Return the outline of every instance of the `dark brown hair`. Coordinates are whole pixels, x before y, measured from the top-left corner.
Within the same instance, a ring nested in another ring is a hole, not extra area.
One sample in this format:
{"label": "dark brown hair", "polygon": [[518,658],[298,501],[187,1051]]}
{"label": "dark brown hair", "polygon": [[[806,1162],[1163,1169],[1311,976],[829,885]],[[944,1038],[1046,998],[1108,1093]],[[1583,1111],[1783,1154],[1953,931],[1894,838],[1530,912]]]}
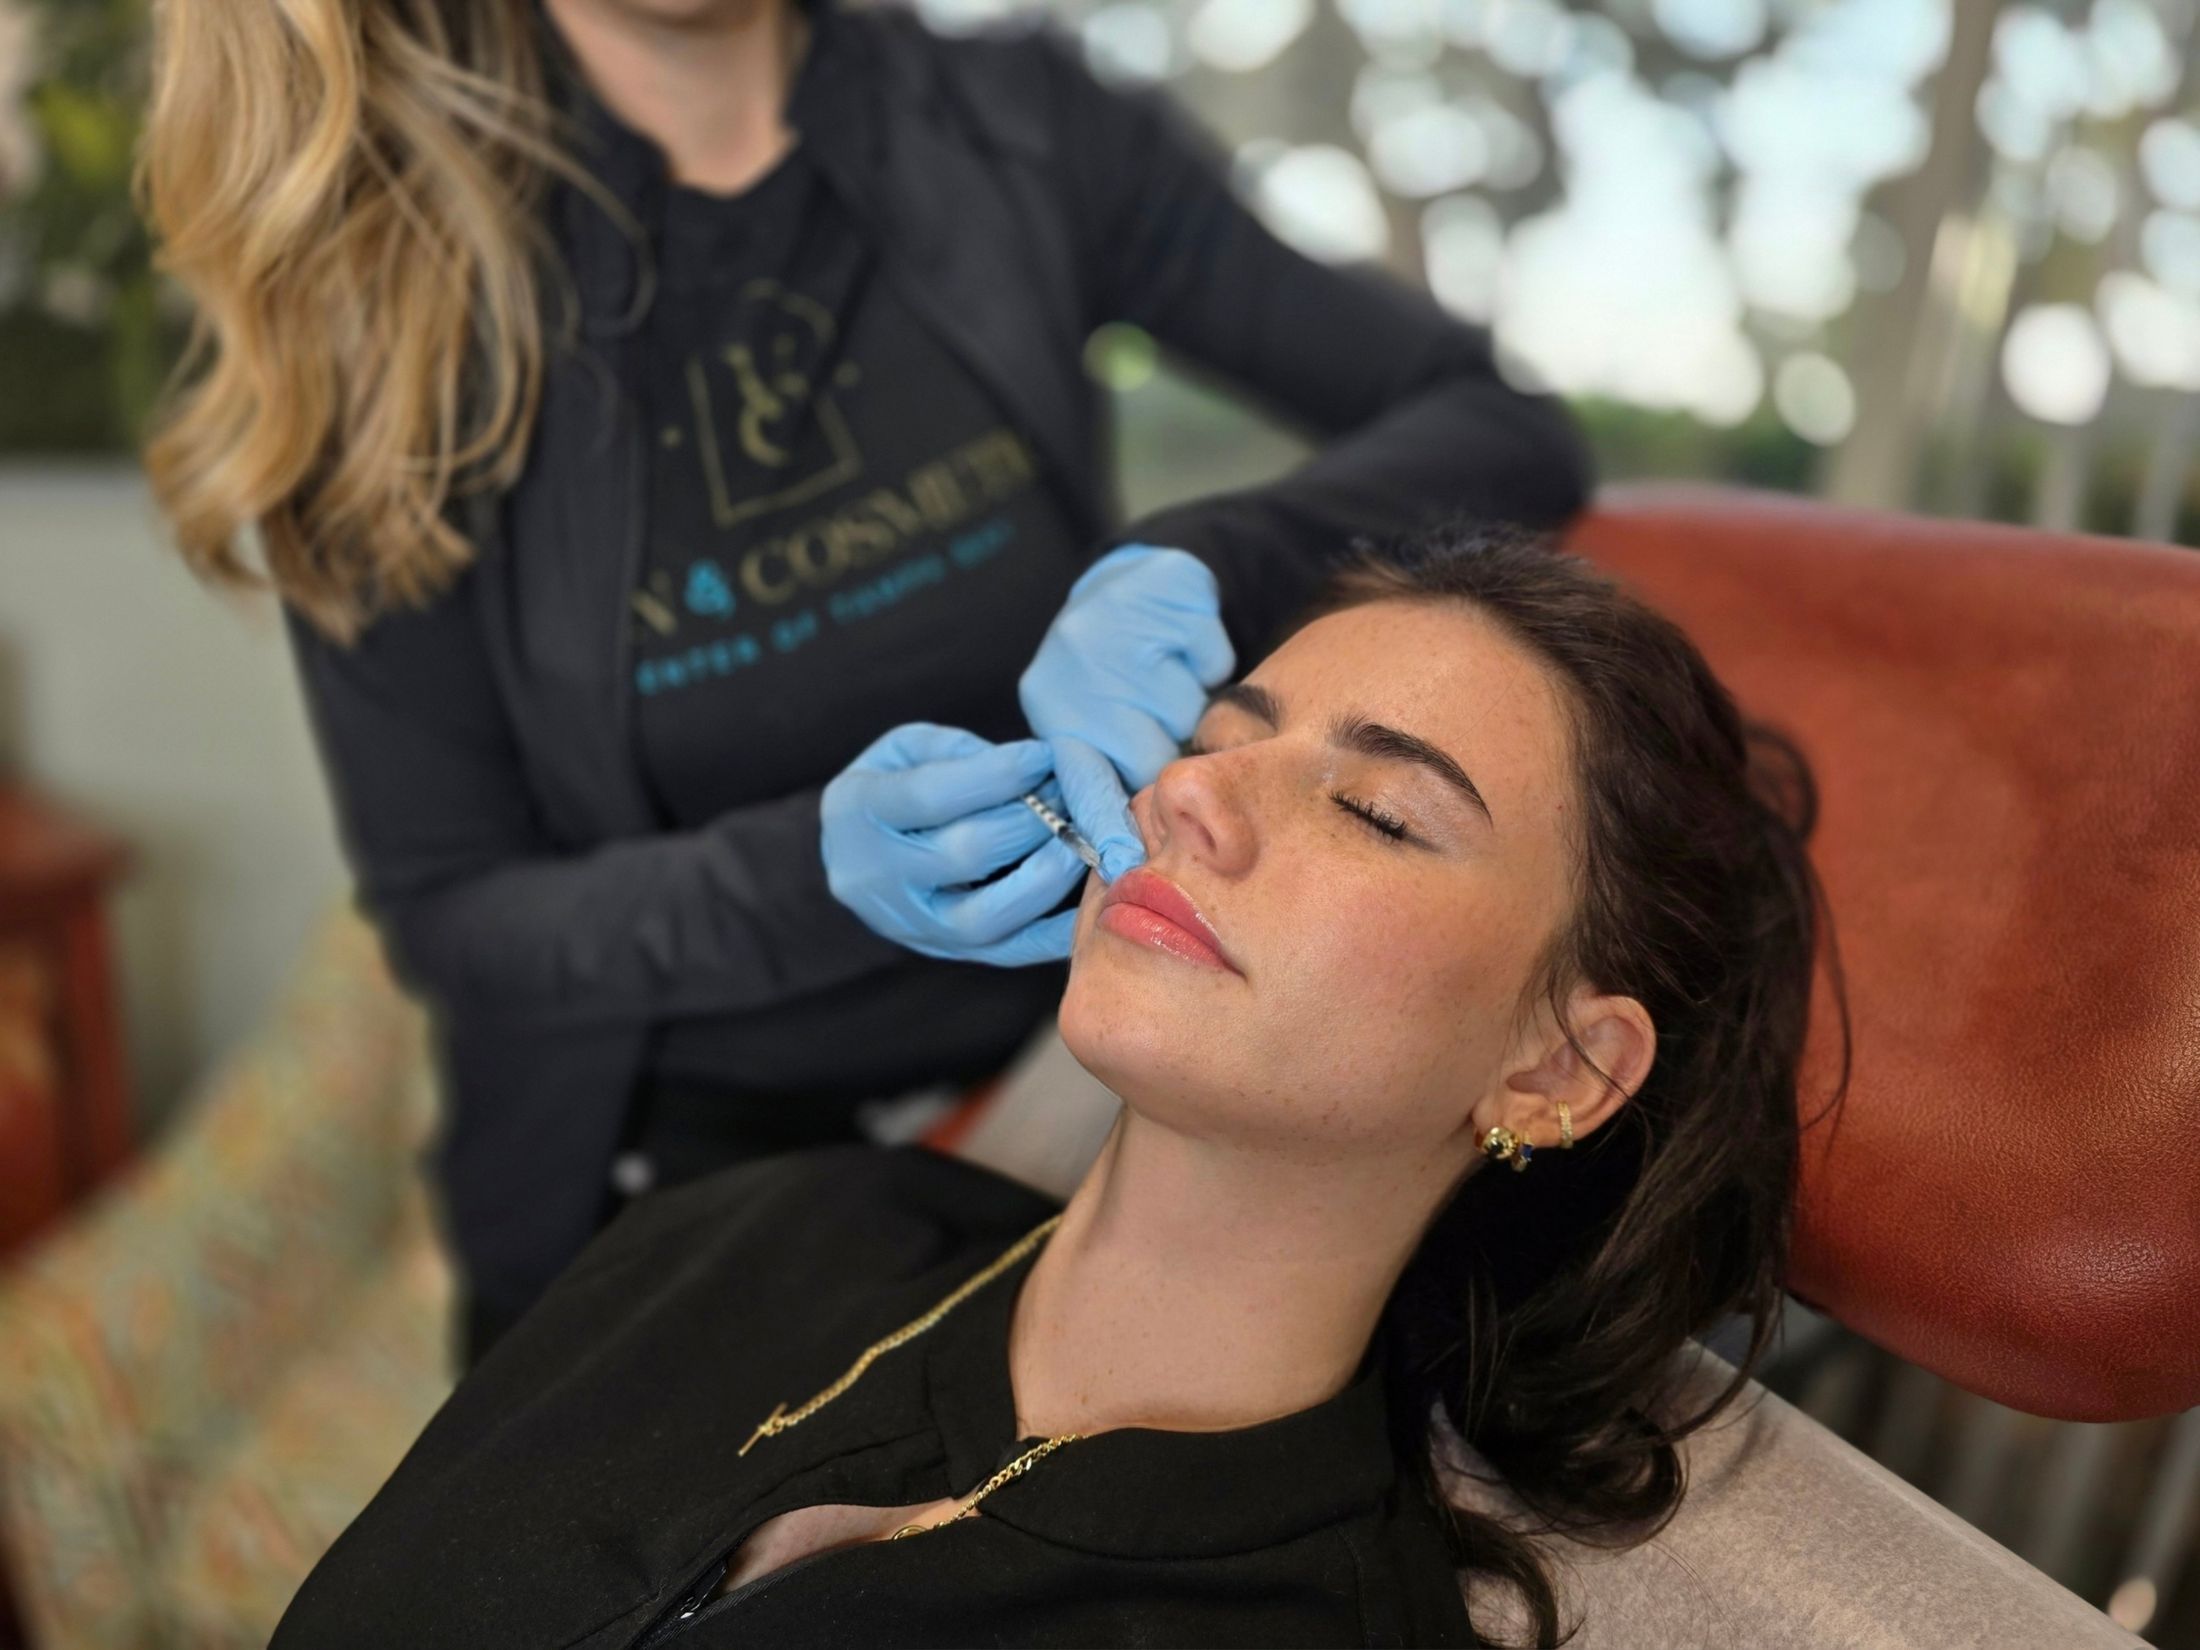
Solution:
{"label": "dark brown hair", "polygon": [[[1545,1001],[1556,1015],[1576,984],[1639,999],[1657,1028],[1654,1068],[1610,1121],[1570,1152],[1540,1151],[1527,1173],[1470,1173],[1433,1218],[1386,1308],[1382,1337],[1398,1455],[1442,1514],[1456,1563],[1516,1587],[1540,1646],[1564,1642],[1556,1594],[1526,1533],[1446,1499],[1432,1458],[1436,1407],[1546,1528],[1621,1545],[1646,1538],[1673,1515],[1686,1488],[1677,1442],[1730,1404],[1768,1349],[1779,1321],[1799,1161],[1798,1076],[1821,940],[1840,1017],[1841,1060],[1828,1111],[1846,1088],[1850,1037],[1837,955],[1805,844],[1817,814],[1816,790],[1803,754],[1788,737],[1745,719],[1684,632],[1540,530],[1481,522],[1448,526],[1382,549],[1364,545],[1332,575],[1300,622],[1374,601],[1470,604],[1538,658],[1562,689],[1579,792],[1574,908],[1532,973],[1522,1013]],[[1691,1339],[1738,1313],[1751,1334],[1734,1380],[1696,1414],[1654,1416]]]}

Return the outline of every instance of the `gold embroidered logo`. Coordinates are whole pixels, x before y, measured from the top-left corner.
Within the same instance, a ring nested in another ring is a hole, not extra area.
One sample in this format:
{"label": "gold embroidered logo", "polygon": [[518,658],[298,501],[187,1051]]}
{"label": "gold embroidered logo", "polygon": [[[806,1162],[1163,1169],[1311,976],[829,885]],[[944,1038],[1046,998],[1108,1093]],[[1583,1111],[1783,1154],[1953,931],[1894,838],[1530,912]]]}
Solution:
{"label": "gold embroidered logo", "polygon": [[[736,294],[744,312],[753,307],[767,313],[745,319],[735,330],[762,342],[726,344],[714,357],[694,356],[686,362],[687,389],[714,524],[726,530],[749,518],[798,504],[859,476],[864,465],[837,394],[860,382],[860,370],[851,362],[838,363],[826,384],[813,381],[838,332],[833,315],[816,301],[767,277],[745,283]],[[813,409],[825,450],[797,474],[791,437],[805,409]],[[681,444],[677,428],[662,432],[667,448]]]}
{"label": "gold embroidered logo", "polygon": [[[676,639],[691,620],[701,620],[719,645],[755,648],[767,629],[775,649],[788,651],[819,624],[817,611],[789,606],[812,594],[827,595],[836,624],[884,610],[921,586],[991,559],[1015,533],[996,507],[1037,480],[1036,456],[1014,428],[997,423],[912,466],[897,478],[880,477],[829,500],[824,496],[864,476],[866,466],[838,396],[862,380],[853,361],[832,362],[838,326],[829,309],[771,278],[741,284],[732,341],[683,363],[692,428],[670,423],[657,436],[668,454],[694,443],[714,526],[723,533],[758,517],[814,501],[810,510],[725,556],[695,554],[680,575],[658,567],[630,595],[632,622],[653,648]],[[637,680],[645,693],[703,669],[647,660]],[[802,423],[813,416],[818,438],[809,437]],[[743,635],[727,634],[737,615]]]}

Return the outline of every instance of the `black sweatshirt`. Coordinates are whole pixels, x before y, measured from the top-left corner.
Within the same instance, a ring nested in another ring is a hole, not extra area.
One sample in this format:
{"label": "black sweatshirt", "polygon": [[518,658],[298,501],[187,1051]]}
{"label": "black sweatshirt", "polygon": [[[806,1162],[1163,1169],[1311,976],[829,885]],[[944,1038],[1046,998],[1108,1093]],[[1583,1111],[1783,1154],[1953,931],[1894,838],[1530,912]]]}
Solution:
{"label": "black sweatshirt", "polygon": [[[667,192],[640,402],[651,433],[650,509],[640,586],[633,594],[633,693],[644,768],[672,826],[684,829],[814,782],[821,749],[861,748],[882,727],[913,719],[969,729],[994,740],[1027,735],[1014,687],[1082,565],[1086,548],[1040,473],[1038,455],[983,384],[902,303],[855,218],[798,145],[744,193],[727,199],[676,186]],[[805,125],[824,118],[808,75],[794,89],[788,117]]]}
{"label": "black sweatshirt", "polygon": [[[892,1092],[983,1075],[1016,1049],[1058,1000],[1061,966],[1006,971],[916,957],[874,934],[830,894],[818,851],[818,791],[882,727],[847,727],[783,793],[680,826],[653,795],[638,744],[630,606],[648,543],[649,437],[637,409],[647,341],[645,259],[585,191],[561,188],[547,213],[581,303],[579,346],[554,354],[524,476],[506,497],[471,496],[461,508],[478,556],[434,605],[380,619],[351,650],[327,643],[293,616],[290,629],[362,906],[380,925],[399,971],[431,1004],[449,1099],[437,1154],[447,1226],[473,1298],[507,1317],[533,1300],[615,1208],[607,1174],[667,1026],[707,1018],[755,1092]],[[1185,548],[1216,571],[1226,628],[1244,666],[1264,655],[1334,556],[1356,535],[1388,536],[1457,513],[1557,523],[1587,499],[1587,452],[1562,402],[1517,391],[1494,368],[1490,336],[1381,272],[1323,267],[1282,246],[1230,193],[1224,158],[1161,94],[1105,90],[1052,28],[941,39],[898,8],[841,11],[819,0],[807,73],[829,118],[799,128],[802,151],[876,249],[879,280],[965,369],[1027,446],[1085,564],[1129,539]],[[1100,394],[1082,369],[1086,336],[1106,321],[1128,321],[1327,446],[1285,478],[1111,527]],[[660,221],[666,184],[660,163],[607,136],[599,120],[584,151],[597,176],[644,226]],[[865,668],[905,679],[924,662],[880,656]]]}
{"label": "black sweatshirt", "polygon": [[[1036,453],[985,386],[904,304],[858,220],[798,144],[761,180],[729,199],[678,186],[665,191],[639,401],[651,435],[649,510],[640,586],[633,594],[635,718],[643,769],[671,829],[692,829],[827,778],[883,729],[910,720],[964,728],[996,741],[1027,735],[1015,685],[1083,565],[1085,543],[1042,475]],[[791,1064],[766,1067],[754,1014],[680,1016],[661,1028],[637,1106],[633,1145],[661,1184],[751,1151],[852,1135],[854,1106],[917,1080],[975,1083],[1001,1067],[1060,992],[1060,968],[1021,976],[911,956],[888,982],[868,979],[812,1004],[810,1038],[773,1037]],[[809,56],[792,90],[786,118],[798,129],[847,119],[825,57]],[[644,139],[606,120],[610,140],[636,151],[637,167],[661,164]]]}
{"label": "black sweatshirt", "polygon": [[275,1633],[270,1650],[625,1650],[731,1650],[731,1646],[1214,1645],[1454,1645],[1474,1642],[1434,1512],[1394,1460],[1379,1349],[1335,1398],[1267,1423],[1214,1433],[1122,1427],[1064,1444],[985,1497],[976,1516],[915,1535],[812,1553],[710,1599],[730,1554],[768,1517],[825,1502],[898,1508],[966,1494],[1040,1440],[1018,1437],[1007,1349],[1012,1310],[1037,1251],[1026,1253],[794,1426],[740,1449],[776,1405],[795,1409],[841,1376],[865,1349],[931,1309],[1040,1225],[1058,1206],[1025,1186],[925,1149],[857,1146],[783,1157],[731,1170],[633,1203],[459,1387],[375,1498],[307,1578]]}

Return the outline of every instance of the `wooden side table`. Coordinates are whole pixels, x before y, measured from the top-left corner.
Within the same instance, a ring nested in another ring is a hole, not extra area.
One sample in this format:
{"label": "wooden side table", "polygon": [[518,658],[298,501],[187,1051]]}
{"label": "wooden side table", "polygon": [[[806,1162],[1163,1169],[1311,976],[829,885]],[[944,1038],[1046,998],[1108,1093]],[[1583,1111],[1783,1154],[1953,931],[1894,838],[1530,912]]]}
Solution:
{"label": "wooden side table", "polygon": [[104,908],[107,889],[128,864],[127,847],[18,785],[0,783],[0,1263],[131,1157],[135,1133]]}

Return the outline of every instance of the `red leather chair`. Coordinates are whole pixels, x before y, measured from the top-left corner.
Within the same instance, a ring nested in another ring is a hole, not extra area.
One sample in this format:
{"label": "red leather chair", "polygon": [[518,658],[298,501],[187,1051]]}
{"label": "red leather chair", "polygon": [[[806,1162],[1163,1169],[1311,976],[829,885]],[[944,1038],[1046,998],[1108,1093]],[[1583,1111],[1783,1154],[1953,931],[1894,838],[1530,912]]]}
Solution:
{"label": "red leather chair", "polygon": [[[1684,626],[1747,711],[1793,733],[1813,760],[1824,804],[1813,855],[1826,887],[1853,1012],[1854,1070],[1843,1113],[1807,1135],[1794,1293],[1897,1355],[2010,1407],[2068,1420],[2136,1419],[2200,1405],[2200,554],[2174,547],[1840,508],[1784,495],[1662,484],[1607,488],[1568,540]],[[1822,977],[1803,1104],[1808,1115],[1831,1085],[1834,1031]]]}

